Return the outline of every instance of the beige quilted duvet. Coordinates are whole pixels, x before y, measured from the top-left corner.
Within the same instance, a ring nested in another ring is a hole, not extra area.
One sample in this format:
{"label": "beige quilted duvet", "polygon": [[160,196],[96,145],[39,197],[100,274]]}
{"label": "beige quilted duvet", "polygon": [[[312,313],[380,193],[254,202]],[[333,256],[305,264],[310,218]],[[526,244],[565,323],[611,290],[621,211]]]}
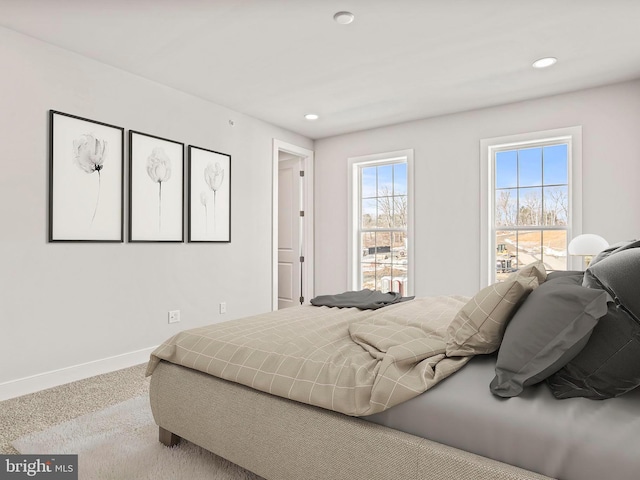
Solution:
{"label": "beige quilted duvet", "polygon": [[147,372],[149,376],[161,359],[172,362],[275,395],[355,416],[370,415],[384,410],[418,395],[461,368],[472,357],[446,357],[447,328],[468,298],[458,296],[420,298],[375,310],[305,306],[286,309],[185,331],[170,338],[152,353]]}

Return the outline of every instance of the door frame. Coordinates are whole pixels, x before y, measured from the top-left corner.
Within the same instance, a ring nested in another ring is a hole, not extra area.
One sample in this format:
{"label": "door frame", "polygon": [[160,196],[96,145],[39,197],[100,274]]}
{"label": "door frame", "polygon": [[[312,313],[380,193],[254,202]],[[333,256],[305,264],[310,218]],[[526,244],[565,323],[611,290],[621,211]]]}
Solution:
{"label": "door frame", "polygon": [[273,138],[272,168],[273,172],[272,185],[272,297],[272,311],[278,310],[278,207],[279,191],[278,187],[279,179],[279,152],[292,154],[302,158],[303,169],[305,173],[303,179],[303,204],[304,208],[303,237],[303,251],[301,255],[305,257],[303,269],[303,289],[301,293],[307,304],[314,295],[314,194],[313,186],[314,160],[314,151]]}

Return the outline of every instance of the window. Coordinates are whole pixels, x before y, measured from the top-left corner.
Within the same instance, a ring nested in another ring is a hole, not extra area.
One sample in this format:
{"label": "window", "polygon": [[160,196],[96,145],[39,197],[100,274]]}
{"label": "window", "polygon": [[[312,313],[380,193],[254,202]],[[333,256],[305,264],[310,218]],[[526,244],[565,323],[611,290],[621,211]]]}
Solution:
{"label": "window", "polygon": [[483,140],[483,163],[488,163],[486,171],[487,201],[483,222],[487,227],[485,231],[486,266],[483,274],[485,283],[504,280],[509,274],[536,260],[543,260],[547,271],[572,269],[573,263],[567,254],[568,241],[579,232],[579,188],[575,188],[580,162],[575,147],[580,135],[579,126],[571,129],[512,137],[505,139]]}
{"label": "window", "polygon": [[351,255],[350,266],[351,288],[398,292],[405,296],[413,292],[412,275],[411,235],[412,231],[412,194],[411,181],[413,151],[406,151],[360,157],[350,159],[350,185],[351,189],[350,222]]}

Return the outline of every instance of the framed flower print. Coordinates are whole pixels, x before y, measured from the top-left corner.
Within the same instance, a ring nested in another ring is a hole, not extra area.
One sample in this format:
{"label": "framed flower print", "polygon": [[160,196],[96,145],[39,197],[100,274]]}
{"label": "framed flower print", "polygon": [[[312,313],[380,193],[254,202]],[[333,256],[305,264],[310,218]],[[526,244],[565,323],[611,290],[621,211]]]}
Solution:
{"label": "framed flower print", "polygon": [[170,140],[134,131],[129,131],[129,183],[129,242],[183,242],[184,238],[184,144]]}
{"label": "framed flower print", "polygon": [[189,186],[189,199],[188,203],[189,219],[189,242],[231,242],[231,156],[226,154],[193,146],[188,146],[189,172],[188,182]]}
{"label": "framed flower print", "polygon": [[48,242],[123,242],[123,211],[124,132],[123,128],[57,111],[50,109],[49,228]]}

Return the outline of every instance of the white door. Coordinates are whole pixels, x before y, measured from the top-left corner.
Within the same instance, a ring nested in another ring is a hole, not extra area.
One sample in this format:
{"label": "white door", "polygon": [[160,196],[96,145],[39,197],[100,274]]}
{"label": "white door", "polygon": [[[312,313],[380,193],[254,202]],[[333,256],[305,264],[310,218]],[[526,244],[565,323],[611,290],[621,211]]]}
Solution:
{"label": "white door", "polygon": [[302,197],[301,180],[302,160],[299,156],[279,161],[278,194],[278,309],[300,305],[302,293],[301,283],[302,279],[301,247],[302,243]]}

